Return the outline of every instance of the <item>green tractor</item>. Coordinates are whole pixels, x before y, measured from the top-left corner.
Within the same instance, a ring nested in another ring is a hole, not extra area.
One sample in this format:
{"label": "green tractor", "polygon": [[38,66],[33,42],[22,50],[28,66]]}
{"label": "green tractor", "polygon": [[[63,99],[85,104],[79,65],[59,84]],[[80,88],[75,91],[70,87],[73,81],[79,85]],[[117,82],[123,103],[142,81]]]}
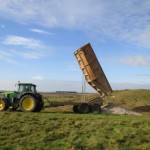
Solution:
{"label": "green tractor", "polygon": [[36,90],[36,86],[35,84],[27,83],[18,83],[18,91],[12,92],[5,92],[1,94],[0,101],[0,111],[4,111],[8,109],[10,106],[12,109],[13,110],[17,110],[15,109],[20,108],[21,111],[28,112],[38,112],[42,110],[44,106],[44,103],[42,97],[39,93],[38,94]]}

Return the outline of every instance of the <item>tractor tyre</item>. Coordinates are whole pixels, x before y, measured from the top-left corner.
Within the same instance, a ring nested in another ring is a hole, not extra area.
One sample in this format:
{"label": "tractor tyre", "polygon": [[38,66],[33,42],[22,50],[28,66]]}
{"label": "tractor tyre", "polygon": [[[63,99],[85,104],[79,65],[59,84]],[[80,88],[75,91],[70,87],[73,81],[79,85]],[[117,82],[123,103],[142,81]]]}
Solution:
{"label": "tractor tyre", "polygon": [[90,112],[90,106],[86,103],[81,103],[78,108],[79,112],[80,113],[85,114]]}
{"label": "tractor tyre", "polygon": [[38,106],[38,102],[36,98],[32,95],[25,95],[20,99],[19,106],[21,110],[21,111],[28,112],[32,112],[36,111],[36,110]]}
{"label": "tractor tyre", "polygon": [[4,111],[8,109],[9,108],[9,104],[7,100],[8,99],[1,99],[0,97],[0,111]]}
{"label": "tractor tyre", "polygon": [[101,108],[99,104],[95,104],[91,105],[91,112],[94,113],[92,112],[96,113],[100,113],[101,112]]}
{"label": "tractor tyre", "polygon": [[79,110],[78,109],[79,105],[73,105],[73,112],[75,113],[79,113]]}
{"label": "tractor tyre", "polygon": [[38,104],[36,110],[35,108],[35,112],[39,112],[43,109],[44,105],[44,103],[42,99],[38,98],[37,100]]}

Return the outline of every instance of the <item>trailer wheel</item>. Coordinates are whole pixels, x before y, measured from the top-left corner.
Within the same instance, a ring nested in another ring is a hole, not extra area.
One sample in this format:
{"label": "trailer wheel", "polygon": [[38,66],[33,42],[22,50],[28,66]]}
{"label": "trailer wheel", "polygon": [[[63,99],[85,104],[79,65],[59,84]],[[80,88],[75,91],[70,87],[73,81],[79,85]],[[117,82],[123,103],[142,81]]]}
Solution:
{"label": "trailer wheel", "polygon": [[37,100],[34,96],[30,95],[25,95],[20,99],[19,106],[21,110],[21,111],[28,112],[34,112],[36,110],[37,106],[38,105]]}
{"label": "trailer wheel", "polygon": [[86,103],[81,103],[78,108],[79,112],[80,113],[85,114],[90,112],[90,106]]}
{"label": "trailer wheel", "polygon": [[91,112],[101,113],[99,112],[101,112],[101,108],[99,104],[95,104],[91,105]]}
{"label": "trailer wheel", "polygon": [[78,110],[79,105],[74,105],[73,108],[73,112],[78,113],[79,113],[79,108]]}
{"label": "trailer wheel", "polygon": [[5,99],[0,99],[0,111],[4,111],[8,109],[9,108],[9,104],[7,100]]}

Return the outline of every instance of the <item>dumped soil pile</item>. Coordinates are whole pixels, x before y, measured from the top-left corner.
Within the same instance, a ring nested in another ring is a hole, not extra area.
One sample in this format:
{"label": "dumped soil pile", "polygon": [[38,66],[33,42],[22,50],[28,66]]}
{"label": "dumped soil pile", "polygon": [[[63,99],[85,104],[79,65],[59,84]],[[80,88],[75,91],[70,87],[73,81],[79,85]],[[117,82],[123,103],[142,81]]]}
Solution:
{"label": "dumped soil pile", "polygon": [[129,110],[118,105],[113,103],[109,103],[103,106],[102,107],[102,113],[111,114],[118,114],[125,115],[123,114],[134,115],[142,115],[134,111]]}

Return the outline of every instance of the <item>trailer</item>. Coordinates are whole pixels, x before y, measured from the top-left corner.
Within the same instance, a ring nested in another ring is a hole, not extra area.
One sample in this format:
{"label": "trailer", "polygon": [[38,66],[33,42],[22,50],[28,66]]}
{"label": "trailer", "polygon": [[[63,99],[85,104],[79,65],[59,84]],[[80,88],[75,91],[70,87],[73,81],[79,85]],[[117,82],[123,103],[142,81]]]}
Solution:
{"label": "trailer", "polygon": [[[87,102],[80,103],[70,102],[52,102],[50,103],[51,107],[63,106],[68,105],[73,105],[73,111],[76,113],[84,113],[95,112],[93,111],[99,112],[101,111],[101,107],[103,104],[104,97],[112,93],[112,89],[109,83],[101,66],[96,56],[90,43],[87,43],[87,44],[83,46],[74,52],[74,54],[81,69],[85,78],[85,79],[89,85],[95,89],[99,94],[99,96]],[[47,107],[49,107],[48,105]]]}

